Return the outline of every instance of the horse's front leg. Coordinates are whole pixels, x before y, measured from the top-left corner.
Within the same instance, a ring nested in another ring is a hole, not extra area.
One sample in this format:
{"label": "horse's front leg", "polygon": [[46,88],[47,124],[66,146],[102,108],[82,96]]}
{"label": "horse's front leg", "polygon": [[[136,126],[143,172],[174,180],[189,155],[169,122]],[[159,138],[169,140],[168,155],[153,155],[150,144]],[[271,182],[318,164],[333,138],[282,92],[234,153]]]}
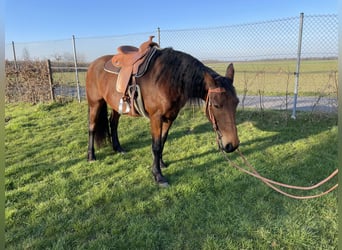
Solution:
{"label": "horse's front leg", "polygon": [[110,124],[111,132],[112,146],[114,151],[122,153],[125,153],[125,151],[121,146],[118,137],[118,132],[117,132],[120,115],[118,112],[113,109],[110,118]]}
{"label": "horse's front leg", "polygon": [[151,124],[152,146],[153,159],[152,168],[152,173],[156,182],[161,186],[165,187],[168,186],[168,182],[166,178],[162,175],[161,169],[161,165],[163,145],[163,139],[162,132],[163,124],[162,120],[160,116],[156,116],[158,117],[152,117],[150,118]]}

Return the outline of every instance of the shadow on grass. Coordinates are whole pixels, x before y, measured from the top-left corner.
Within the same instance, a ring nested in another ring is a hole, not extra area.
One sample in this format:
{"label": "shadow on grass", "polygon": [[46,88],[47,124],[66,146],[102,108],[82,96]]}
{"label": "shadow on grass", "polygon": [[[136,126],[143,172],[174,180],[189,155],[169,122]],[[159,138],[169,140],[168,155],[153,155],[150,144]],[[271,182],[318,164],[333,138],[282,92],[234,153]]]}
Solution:
{"label": "shadow on grass", "polygon": [[[230,168],[221,155],[217,152],[215,143],[208,146],[208,141],[204,140],[188,154],[178,154],[173,152],[186,151],[184,140],[193,140],[196,135],[212,138],[215,142],[215,136],[205,116],[202,114],[200,122],[195,121],[193,126],[187,116],[181,117],[171,130],[169,140],[173,143],[166,145],[165,151],[170,167],[163,171],[172,185],[167,189],[161,189],[153,182],[148,164],[139,162],[140,156],[150,152],[150,138],[148,125],[138,133],[139,139],[133,139],[137,135],[134,129],[124,131],[122,145],[131,151],[125,155],[113,154],[110,147],[97,151],[99,161],[91,164],[87,163],[85,158],[86,144],[86,132],[77,137],[78,143],[71,145],[72,140],[63,141],[62,146],[57,139],[46,145],[35,143],[32,156],[47,147],[49,152],[53,153],[55,148],[70,148],[66,151],[60,149],[55,157],[71,155],[55,162],[44,159],[40,162],[25,164],[5,177],[13,180],[28,174],[26,179],[6,190],[6,206],[8,210],[6,221],[6,245],[10,248],[38,248],[121,249],[222,249],[317,248],[327,249],[336,247],[337,231],[336,193],[318,200],[308,201],[295,201],[277,194],[255,179]],[[247,140],[243,141],[240,149],[258,166],[262,166],[262,170],[282,180],[304,185],[321,177],[335,168],[337,161],[337,139],[334,132],[328,133],[335,124],[334,118],[317,121],[304,115],[295,121],[288,120],[284,124],[282,115],[247,112],[238,115],[238,122],[242,129],[241,133],[251,133],[251,136],[240,135]],[[309,138],[323,133],[323,136],[309,147],[300,148],[298,154],[284,154],[284,150],[289,152],[293,149],[287,144]],[[260,132],[273,132],[260,136]],[[236,155],[232,154],[232,159],[236,160]],[[200,148],[202,142],[205,148]]]}
{"label": "shadow on grass", "polygon": [[[31,225],[30,231],[35,232],[43,230],[41,234],[36,233],[36,237],[45,237],[46,241],[36,245],[48,247],[60,245],[85,248],[102,247],[165,249],[186,248],[190,249],[204,247],[209,236],[213,237],[215,244],[229,248],[242,247],[249,249],[256,248],[268,248],[272,245],[291,248],[296,247],[335,247],[337,231],[335,217],[325,217],[333,208],[333,202],[327,198],[317,201],[294,201],[275,193],[251,177],[233,173],[223,166],[220,156],[208,163],[199,164],[191,168],[180,168],[172,171],[170,188],[163,190],[146,182],[143,177],[133,176],[139,180],[127,180],[119,184],[115,183],[121,181],[100,177],[94,177],[92,181],[97,184],[105,181],[104,190],[93,188],[85,189],[76,196],[72,195],[68,196],[69,202],[65,210],[59,205],[50,208],[45,219],[41,218]],[[288,171],[280,170],[282,176],[291,175]],[[320,147],[311,148],[313,152],[320,152]],[[208,150],[203,156],[214,153]],[[321,142],[324,146],[330,140]],[[188,162],[185,157],[182,162]]]}

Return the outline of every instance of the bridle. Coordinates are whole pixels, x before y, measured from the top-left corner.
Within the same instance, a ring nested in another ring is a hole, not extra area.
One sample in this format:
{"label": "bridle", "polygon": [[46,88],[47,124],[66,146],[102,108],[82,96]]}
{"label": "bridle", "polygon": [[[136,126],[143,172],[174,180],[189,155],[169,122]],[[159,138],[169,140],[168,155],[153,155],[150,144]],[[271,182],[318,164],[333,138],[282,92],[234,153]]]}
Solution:
{"label": "bridle", "polygon": [[221,143],[222,134],[220,131],[218,126],[217,125],[217,121],[213,113],[212,108],[212,104],[210,100],[209,95],[212,93],[222,93],[226,92],[225,88],[221,87],[217,87],[215,88],[209,88],[208,91],[206,99],[206,113],[211,123],[212,123],[213,129],[216,132],[217,136],[217,142],[221,147],[222,141]]}

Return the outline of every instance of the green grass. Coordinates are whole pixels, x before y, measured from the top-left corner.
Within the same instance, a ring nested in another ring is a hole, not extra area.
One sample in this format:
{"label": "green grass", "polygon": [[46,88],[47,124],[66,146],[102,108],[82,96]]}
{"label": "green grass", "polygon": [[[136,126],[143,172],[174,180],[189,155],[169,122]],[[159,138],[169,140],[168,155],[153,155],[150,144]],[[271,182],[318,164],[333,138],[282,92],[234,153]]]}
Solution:
{"label": "green grass", "polygon": [[[146,119],[122,117],[118,130],[122,146],[130,151],[124,155],[114,154],[109,146],[96,150],[98,162],[90,163],[86,162],[87,140],[87,104],[73,102],[65,104],[56,103],[35,105],[25,104],[7,104],[5,108],[6,123],[5,128],[5,141],[6,249],[337,249],[337,192],[332,193],[319,199],[299,201],[287,198],[273,191],[257,180],[230,167],[217,150],[214,133],[201,109],[186,109],[181,112],[170,132],[165,148],[164,158],[170,167],[163,172],[170,182],[170,188],[159,188],[154,182],[150,172],[151,158],[149,123]],[[337,167],[337,117],[321,114],[298,113],[295,121],[285,112],[266,111],[258,113],[244,110],[237,113],[242,151],[261,173],[270,178],[296,185],[309,185],[317,182],[332,172]],[[231,159],[239,161],[236,154],[231,154]]]}

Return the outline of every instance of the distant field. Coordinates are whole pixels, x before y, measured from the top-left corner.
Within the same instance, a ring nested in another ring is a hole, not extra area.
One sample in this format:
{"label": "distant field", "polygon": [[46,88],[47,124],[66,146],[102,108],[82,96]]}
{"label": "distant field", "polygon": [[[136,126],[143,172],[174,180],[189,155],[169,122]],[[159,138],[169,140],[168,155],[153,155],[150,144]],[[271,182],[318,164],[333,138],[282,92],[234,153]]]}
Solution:
{"label": "distant field", "polygon": [[[296,60],[267,60],[265,61],[257,61],[237,62],[233,62],[237,72],[250,71],[257,71],[278,72],[294,72],[296,69]],[[304,72],[326,71],[337,70],[338,64],[338,60],[302,60],[300,66],[301,72],[306,73]],[[207,65],[215,70],[219,73],[224,74],[226,65],[229,63],[208,63]]]}
{"label": "distant field", "polygon": [[[235,76],[235,86],[239,95],[247,91],[247,95],[284,95],[287,93],[293,93],[295,80],[296,62],[295,60],[282,60],[278,61],[268,61],[246,62],[238,62],[234,63],[236,75]],[[299,82],[299,94],[304,96],[331,95],[337,94],[337,60],[304,60],[301,62]],[[213,63],[207,65],[215,70],[223,76],[228,63]]]}
{"label": "distant field", "polygon": [[[238,94],[257,95],[269,95],[274,96],[281,95],[292,94],[294,90],[296,63],[295,59],[274,61],[237,62],[234,62],[235,72],[235,84]],[[331,95],[336,96],[337,92],[337,60],[303,60],[301,63],[301,72],[299,80],[299,94],[305,96],[316,96],[320,95],[324,96]],[[75,85],[75,74],[72,72],[62,73],[58,72],[53,75],[54,81],[69,85]],[[228,63],[207,63],[207,65],[219,73],[224,75]],[[86,72],[79,72],[80,85],[84,87]]]}

